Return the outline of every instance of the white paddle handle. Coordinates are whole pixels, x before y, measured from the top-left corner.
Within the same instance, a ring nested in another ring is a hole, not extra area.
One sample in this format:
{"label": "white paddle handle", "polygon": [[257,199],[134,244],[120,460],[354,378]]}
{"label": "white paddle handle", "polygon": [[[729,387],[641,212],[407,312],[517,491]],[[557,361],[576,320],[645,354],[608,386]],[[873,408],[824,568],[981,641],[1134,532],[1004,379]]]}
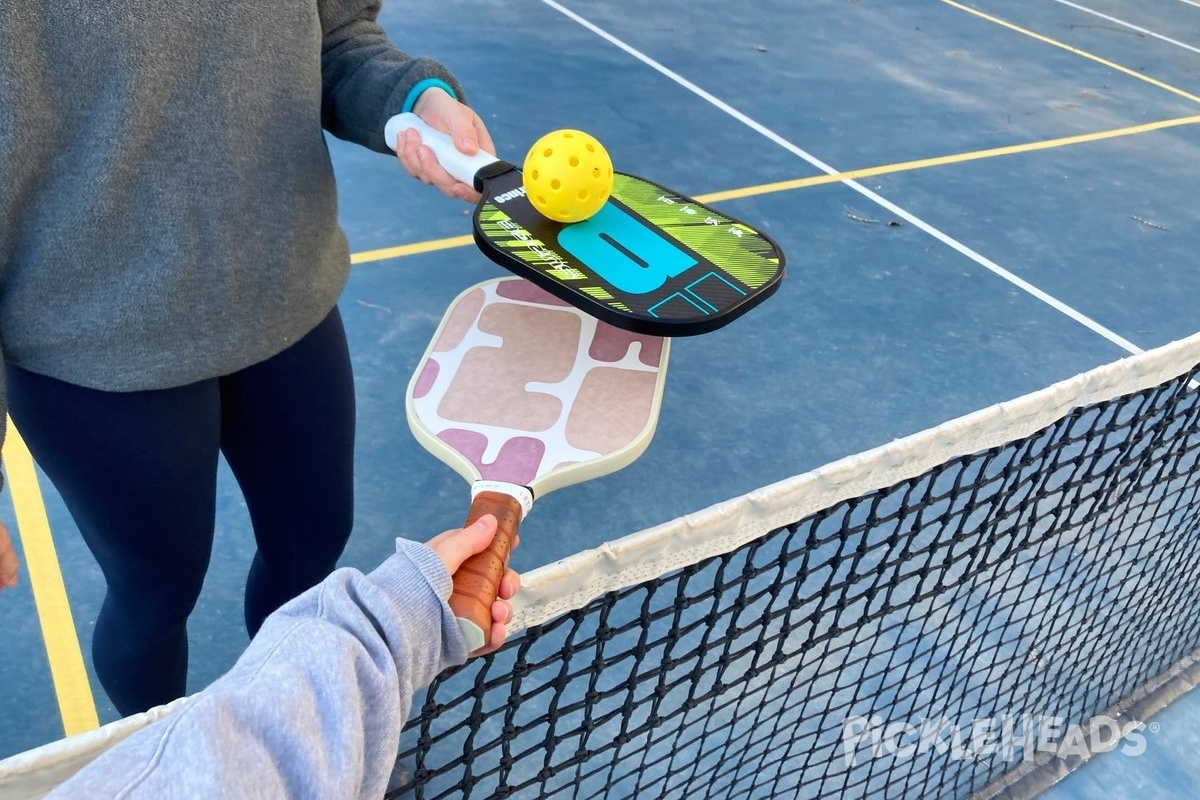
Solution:
{"label": "white paddle handle", "polygon": [[458,150],[449,135],[433,128],[415,114],[406,112],[391,117],[386,124],[384,134],[388,146],[395,150],[397,133],[409,129],[415,129],[419,134],[423,143],[432,149],[442,167],[455,179],[468,185],[474,185],[474,177],[479,170],[498,161],[497,157],[480,149],[474,156],[464,154]]}

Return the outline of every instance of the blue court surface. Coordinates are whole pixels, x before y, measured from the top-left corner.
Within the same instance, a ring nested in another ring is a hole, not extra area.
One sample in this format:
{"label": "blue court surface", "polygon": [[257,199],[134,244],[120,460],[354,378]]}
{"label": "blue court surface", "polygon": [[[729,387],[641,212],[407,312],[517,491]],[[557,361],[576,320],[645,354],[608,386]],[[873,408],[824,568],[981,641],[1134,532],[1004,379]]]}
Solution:
{"label": "blue court surface", "polygon": [[[530,143],[557,127],[584,129],[604,143],[618,168],[690,194],[765,229],[788,254],[788,275],[774,299],[717,333],[674,341],[659,433],[643,457],[621,472],[540,498],[513,561],[522,571],[702,508],[1200,330],[1200,205],[1200,3],[1193,0],[777,0],[636,4],[607,0],[386,3],[382,19],[401,48],[438,57],[455,71],[491,131],[500,156],[519,163]],[[341,190],[341,217],[357,262],[341,304],[354,356],[359,406],[356,529],[342,564],[367,569],[389,554],[396,535],[421,539],[461,523],[469,501],[466,484],[412,441],[402,411],[406,384],[448,302],[467,286],[502,273],[469,243],[469,208],[411,180],[395,161],[331,139]],[[23,525],[17,542],[24,562],[45,560],[49,580],[23,570],[21,587],[1,594],[0,757],[116,717],[87,666],[92,622],[104,593],[100,576],[55,493],[41,481],[53,553]],[[1187,695],[1156,718],[1161,726],[1140,758],[1104,755],[1049,792],[1053,798],[1193,797],[1200,770],[1192,756],[1200,730],[1200,698]],[[215,555],[191,629],[191,691],[227,670],[245,646],[240,596],[253,545],[241,496],[223,472]],[[0,515],[15,529],[11,492],[4,493]],[[70,608],[53,599],[56,575],[61,575]]]}

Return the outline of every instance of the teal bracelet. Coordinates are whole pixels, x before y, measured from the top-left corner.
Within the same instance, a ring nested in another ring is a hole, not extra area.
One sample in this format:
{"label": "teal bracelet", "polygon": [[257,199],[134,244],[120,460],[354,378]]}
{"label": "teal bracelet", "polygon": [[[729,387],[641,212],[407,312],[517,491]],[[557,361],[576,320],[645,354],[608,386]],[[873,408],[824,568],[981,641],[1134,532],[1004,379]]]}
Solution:
{"label": "teal bracelet", "polygon": [[415,84],[406,97],[401,110],[402,113],[412,111],[420,95],[426,90],[430,88],[440,88],[447,92],[451,97],[457,98],[457,94],[451,86],[446,82],[438,78],[431,77],[422,80]]}

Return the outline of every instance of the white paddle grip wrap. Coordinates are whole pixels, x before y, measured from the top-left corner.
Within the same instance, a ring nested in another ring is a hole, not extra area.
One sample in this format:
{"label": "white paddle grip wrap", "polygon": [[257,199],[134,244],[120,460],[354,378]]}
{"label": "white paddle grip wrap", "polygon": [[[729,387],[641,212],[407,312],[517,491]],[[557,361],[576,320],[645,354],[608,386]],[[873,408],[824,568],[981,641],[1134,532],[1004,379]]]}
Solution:
{"label": "white paddle grip wrap", "polygon": [[385,125],[385,141],[395,151],[397,135],[403,130],[414,129],[419,133],[423,144],[432,149],[443,169],[457,180],[474,187],[474,177],[479,170],[499,160],[495,156],[482,150],[471,156],[459,151],[448,134],[435,129],[415,114],[407,112],[391,117]]}
{"label": "white paddle grip wrap", "polygon": [[506,482],[498,481],[481,480],[473,483],[472,488],[472,501],[480,492],[487,491],[498,492],[515,498],[521,506],[522,522],[532,509],[534,499],[532,491],[527,487]]}
{"label": "white paddle grip wrap", "polygon": [[460,617],[456,617],[456,621],[466,643],[468,653],[472,653],[484,647],[487,643],[487,637],[484,631],[480,627],[470,620]]}

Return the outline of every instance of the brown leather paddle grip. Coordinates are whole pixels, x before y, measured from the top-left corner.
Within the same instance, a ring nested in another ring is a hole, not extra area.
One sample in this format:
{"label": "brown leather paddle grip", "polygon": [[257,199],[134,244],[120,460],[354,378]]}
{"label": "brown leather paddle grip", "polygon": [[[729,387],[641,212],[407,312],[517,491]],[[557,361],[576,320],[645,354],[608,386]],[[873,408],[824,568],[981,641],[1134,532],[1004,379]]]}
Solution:
{"label": "brown leather paddle grip", "polygon": [[468,526],[485,514],[493,514],[498,522],[497,531],[490,546],[484,551],[467,559],[453,576],[454,589],[449,602],[468,644],[468,650],[472,652],[489,643],[492,620],[492,605],[498,594],[500,584],[506,570],[510,553],[522,516],[522,507],[517,498],[498,492],[484,490],[475,496],[464,526]]}

